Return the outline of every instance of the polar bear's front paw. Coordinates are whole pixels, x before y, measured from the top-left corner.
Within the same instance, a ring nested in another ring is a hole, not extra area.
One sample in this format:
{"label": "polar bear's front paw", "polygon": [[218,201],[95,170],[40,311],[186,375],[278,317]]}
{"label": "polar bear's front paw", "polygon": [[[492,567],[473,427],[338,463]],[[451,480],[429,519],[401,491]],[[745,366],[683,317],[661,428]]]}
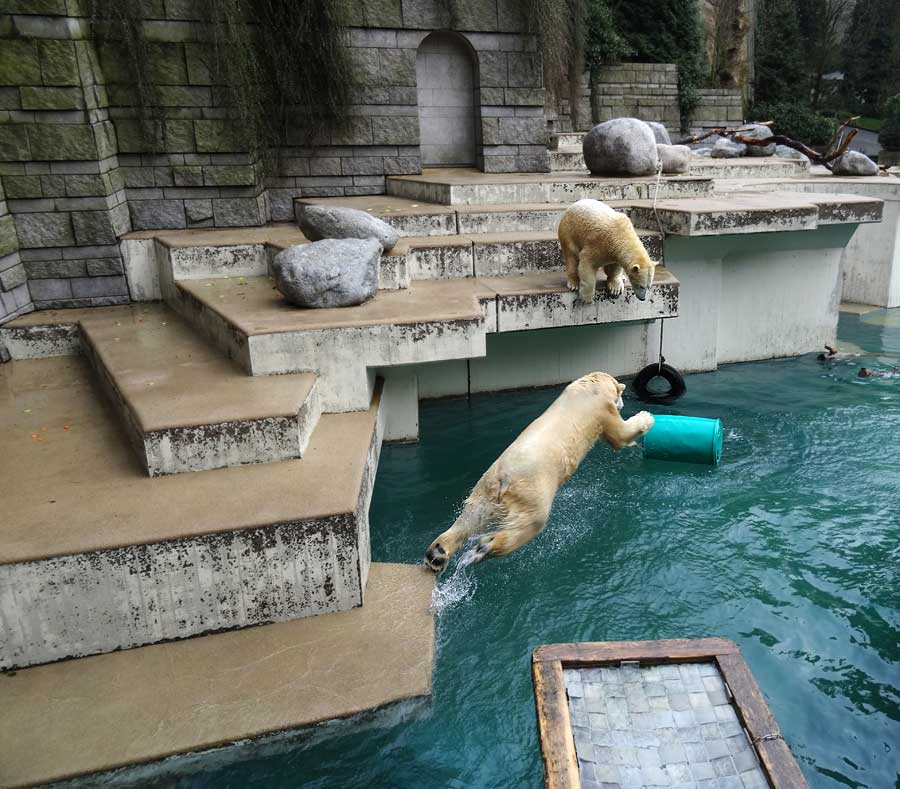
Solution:
{"label": "polar bear's front paw", "polygon": [[583,282],[579,288],[579,295],[578,297],[581,302],[585,304],[590,304],[595,300],[596,291],[594,287],[586,287]]}
{"label": "polar bear's front paw", "polygon": [[625,287],[624,276],[620,274],[612,277],[607,280],[606,287],[608,293],[615,298],[619,296],[623,293]]}
{"label": "polar bear's front paw", "polygon": [[577,291],[579,288],[579,282],[571,278],[567,278],[567,286],[568,290],[573,291]]}
{"label": "polar bear's front paw", "polygon": [[648,432],[654,425],[654,419],[653,415],[646,411],[641,411],[634,415],[633,419],[639,435],[642,435]]}

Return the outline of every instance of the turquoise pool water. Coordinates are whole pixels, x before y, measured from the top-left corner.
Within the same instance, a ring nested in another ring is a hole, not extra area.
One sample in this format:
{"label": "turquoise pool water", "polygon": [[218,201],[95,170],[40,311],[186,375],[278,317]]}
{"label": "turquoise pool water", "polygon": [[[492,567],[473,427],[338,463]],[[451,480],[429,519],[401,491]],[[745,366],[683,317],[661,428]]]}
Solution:
{"label": "turquoise pool water", "polygon": [[[181,785],[212,787],[534,787],[542,786],[530,671],[531,650],[544,642],[722,636],[737,640],[811,786],[898,787],[900,776],[900,380],[858,380],[859,361],[824,365],[809,357],[739,365],[688,378],[689,393],[675,405],[654,411],[721,418],[726,431],[723,464],[716,469],[644,461],[639,447],[616,454],[600,443],[556,500],[548,528],[537,540],[509,558],[487,562],[442,579],[433,705],[418,716],[386,718],[380,725],[336,727],[328,739],[181,776]],[[555,398],[555,389],[422,404],[420,443],[384,448],[370,517],[374,560],[418,562],[430,541],[450,523],[468,489],[520,430]],[[900,311],[844,317],[840,332],[843,345],[900,354]],[[626,415],[640,408],[634,400],[626,400]]]}

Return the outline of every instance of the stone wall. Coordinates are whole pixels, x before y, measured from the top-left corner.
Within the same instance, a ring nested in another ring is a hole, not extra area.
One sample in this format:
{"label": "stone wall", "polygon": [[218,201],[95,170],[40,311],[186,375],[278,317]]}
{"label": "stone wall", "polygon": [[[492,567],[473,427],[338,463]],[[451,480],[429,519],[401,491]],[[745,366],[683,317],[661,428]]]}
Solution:
{"label": "stone wall", "polygon": [[743,103],[741,91],[736,89],[702,89],[698,91],[700,95],[700,102],[693,112],[691,118],[691,127],[700,130],[736,125],[743,122]]}
{"label": "stone wall", "polygon": [[[125,65],[128,54],[108,44],[94,46],[84,0],[3,0],[0,4],[0,176],[12,219],[0,219],[2,276],[3,320],[30,303],[22,297],[28,292],[36,308],[86,306],[121,303],[129,300],[117,240],[130,230],[259,225],[271,220],[290,221],[293,197],[384,193],[386,176],[421,172],[416,66],[417,47],[431,31],[453,27],[471,55],[476,77],[477,165],[488,172],[549,171],[541,60],[535,36],[527,33],[516,0],[362,0],[355,5],[347,40],[359,79],[348,126],[314,141],[292,140],[268,169],[249,155],[229,118],[225,90],[213,77],[204,40],[209,32],[195,11],[199,4],[182,0],[145,0],[144,34],[149,43],[150,77],[161,112],[151,125],[142,120]],[[9,258],[14,229],[18,233],[19,259]],[[18,282],[25,271],[27,290]]]}
{"label": "stone wall", "polygon": [[117,238],[132,229],[117,155],[116,134],[110,119],[108,97],[92,43],[86,39],[85,20],[67,16],[69,9],[78,12],[78,4],[59,0],[6,0],[2,8],[10,13],[0,17],[0,102],[0,172],[9,210],[13,217],[22,261],[34,307],[85,306],[121,303],[129,300]]}
{"label": "stone wall", "polygon": [[677,131],[680,127],[680,116],[677,66],[673,64],[639,63],[624,63],[606,66],[595,75],[592,85],[591,99],[593,119],[597,123],[623,116],[636,117],[646,121],[656,121],[662,123],[671,131]]}
{"label": "stone wall", "polygon": [[[33,307],[26,280],[26,272],[20,258],[18,240],[13,217],[9,213],[2,186],[0,182],[0,323],[30,311]],[[5,361],[3,347],[0,343],[0,361]]]}

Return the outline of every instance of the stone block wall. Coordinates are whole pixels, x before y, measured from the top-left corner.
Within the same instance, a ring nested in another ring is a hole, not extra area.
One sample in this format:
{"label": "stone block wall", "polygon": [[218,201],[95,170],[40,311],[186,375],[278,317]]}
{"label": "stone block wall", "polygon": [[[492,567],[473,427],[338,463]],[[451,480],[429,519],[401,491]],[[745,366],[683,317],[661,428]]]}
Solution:
{"label": "stone block wall", "polygon": [[117,304],[129,301],[118,240],[131,230],[242,226],[293,220],[293,197],[383,194],[386,176],[421,172],[416,65],[417,47],[432,30],[455,29],[474,63],[479,168],[488,172],[549,171],[541,60],[536,37],[527,33],[517,0],[359,0],[347,36],[358,79],[348,125],[311,142],[293,139],[266,168],[249,154],[228,114],[226,89],[215,80],[209,61],[208,33],[196,10],[203,5],[183,0],[145,0],[144,34],[149,44],[150,80],[160,111],[151,124],[142,119],[126,66],[128,53],[108,43],[94,42],[85,0],[0,0],[0,176],[9,216],[0,220],[0,253],[0,267],[1,321],[32,303],[36,309]]}
{"label": "stone block wall", "polygon": [[470,49],[475,66],[479,145],[477,166],[486,172],[549,171],[542,65],[536,38],[526,33],[524,21],[514,0],[459,0],[452,6],[442,0],[363,0],[356,5],[348,42],[360,82],[356,89],[349,129],[333,133],[322,145],[282,150],[277,176],[266,180],[273,221],[285,221],[293,218],[293,197],[379,194],[385,192],[385,176],[421,173],[420,134],[416,80],[416,51],[427,35],[434,30],[453,28]]}
{"label": "stone block wall", "polygon": [[671,132],[680,129],[680,116],[677,65],[673,64],[639,63],[623,63],[605,67],[596,74],[592,83],[591,103],[594,123],[599,123],[613,118],[626,116],[663,123]]}
{"label": "stone block wall", "polygon": [[4,0],[0,22],[0,175],[18,240],[20,260],[27,276],[29,294],[36,308],[117,304],[129,300],[117,238],[132,229],[117,155],[116,134],[110,119],[108,97],[93,44],[88,40],[85,19],[68,13],[83,14],[80,4],[71,0]]}
{"label": "stone block wall", "polygon": [[546,116],[553,133],[587,131],[594,125],[591,102],[591,74],[587,69],[580,77],[574,91],[570,91],[567,95],[560,96],[554,107],[550,100],[546,109]]}
{"label": "stone block wall", "polygon": [[691,118],[691,127],[700,130],[736,125],[743,122],[743,102],[741,89],[702,89],[698,91],[700,95],[700,102],[693,112]]}
{"label": "stone block wall", "polygon": [[[33,306],[28,288],[26,272],[21,260],[14,220],[8,209],[1,182],[0,185],[0,323],[32,310]],[[0,344],[0,361],[4,361],[4,348]]]}

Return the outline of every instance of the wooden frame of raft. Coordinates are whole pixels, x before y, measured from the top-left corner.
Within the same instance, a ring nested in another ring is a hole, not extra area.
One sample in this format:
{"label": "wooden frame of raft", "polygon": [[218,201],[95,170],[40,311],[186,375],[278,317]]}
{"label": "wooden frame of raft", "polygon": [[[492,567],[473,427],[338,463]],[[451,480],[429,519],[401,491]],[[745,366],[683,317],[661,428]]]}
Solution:
{"label": "wooden frame of raft", "polygon": [[749,735],[766,778],[773,789],[808,789],[808,785],[780,732],[776,722],[736,644],[725,638],[579,643],[545,645],[533,650],[532,668],[541,751],[546,789],[580,789],[581,783],[563,670],[615,666],[625,662],[646,666],[677,663],[715,663],[732,697],[732,702],[739,720]]}

